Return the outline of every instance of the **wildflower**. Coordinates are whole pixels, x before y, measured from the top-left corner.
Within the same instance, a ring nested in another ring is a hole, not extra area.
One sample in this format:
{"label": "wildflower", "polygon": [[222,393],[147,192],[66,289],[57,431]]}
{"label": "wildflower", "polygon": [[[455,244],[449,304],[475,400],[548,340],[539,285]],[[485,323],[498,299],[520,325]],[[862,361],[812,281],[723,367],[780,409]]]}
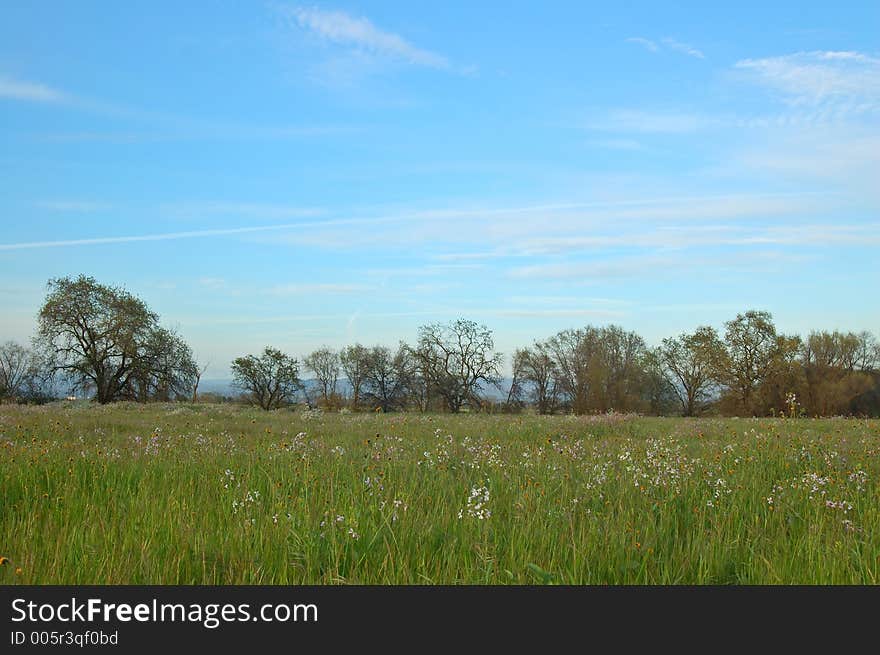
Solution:
{"label": "wildflower", "polygon": [[826,500],[824,505],[828,508],[841,510],[845,513],[848,513],[853,508],[852,504],[848,502],[843,500],[839,501]]}
{"label": "wildflower", "polygon": [[867,473],[862,470],[858,470],[849,474],[848,481],[856,486],[856,491],[863,491],[868,479]]}
{"label": "wildflower", "polygon": [[0,566],[7,565],[9,564],[10,560],[6,557],[0,557]]}
{"label": "wildflower", "polygon": [[491,510],[486,506],[490,499],[490,492],[487,486],[473,487],[470,492],[465,508],[458,512],[458,519],[464,518],[465,512],[469,517],[481,520],[485,520],[491,517]]}

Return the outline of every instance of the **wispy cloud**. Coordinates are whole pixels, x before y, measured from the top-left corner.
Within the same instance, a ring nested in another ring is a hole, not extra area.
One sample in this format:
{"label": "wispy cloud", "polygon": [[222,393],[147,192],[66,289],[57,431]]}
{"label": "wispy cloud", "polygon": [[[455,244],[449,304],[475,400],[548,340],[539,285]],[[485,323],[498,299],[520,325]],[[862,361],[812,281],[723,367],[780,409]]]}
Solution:
{"label": "wispy cloud", "polygon": [[586,303],[606,305],[627,306],[632,304],[631,301],[614,298],[594,297],[566,296],[526,295],[517,295],[506,298],[506,302],[517,304],[538,305],[565,305],[569,306]]}
{"label": "wispy cloud", "polygon": [[0,244],[0,251],[5,251],[44,248],[59,247],[67,247],[138,242],[172,240],[242,234],[288,229],[302,227],[302,224],[286,224],[284,225],[258,226],[223,229],[214,229],[132,236],[118,236],[48,241],[22,242],[18,243]]}
{"label": "wispy cloud", "polygon": [[0,100],[6,99],[59,105],[66,109],[119,120],[132,121],[151,127],[120,132],[100,130],[93,131],[51,132],[23,135],[40,141],[58,143],[79,143],[86,142],[126,144],[132,143],[201,140],[246,141],[291,139],[295,140],[348,135],[361,130],[361,126],[323,124],[301,125],[278,125],[222,120],[201,116],[195,117],[125,105],[63,92],[41,83],[17,80],[0,73]]}
{"label": "wispy cloud", "polygon": [[662,39],[663,44],[674,51],[679,52],[688,56],[700,59],[705,59],[705,56],[703,52],[686,43],[681,42],[671,37],[667,37]]}
{"label": "wispy cloud", "polygon": [[815,185],[817,181],[832,183],[841,188],[856,192],[864,198],[873,198],[875,203],[880,199],[880,189],[877,184],[877,172],[880,168],[880,136],[875,129],[843,128],[798,132],[760,144],[752,145],[733,155],[729,161],[730,165],[764,173],[779,179],[801,180]]}
{"label": "wispy cloud", "polygon": [[[278,316],[254,316],[214,317],[207,319],[200,317],[183,318],[181,324],[192,326],[199,325],[213,325],[217,324],[232,325],[243,325],[297,322],[326,321],[348,322],[350,314],[337,313],[335,314],[301,314]],[[380,319],[399,318],[419,316],[444,316],[445,312],[441,310],[435,311],[423,311],[389,312],[363,313],[359,315],[359,319]]]}
{"label": "wispy cloud", "polygon": [[735,68],[753,74],[757,81],[780,93],[789,101],[796,104],[815,104],[832,99],[848,99],[859,102],[877,103],[880,99],[880,58],[853,51],[811,51],[773,57],[740,60],[736,63]]}
{"label": "wispy cloud", "polygon": [[[847,123],[860,116],[868,114],[880,108],[867,102],[831,102],[818,106],[798,106],[782,112],[754,114],[733,114],[641,109],[616,109],[608,111],[605,115],[588,120],[583,126],[586,130],[624,134],[651,134],[682,135],[715,130],[775,130],[827,127]],[[641,149],[641,144],[637,140],[622,138],[591,143],[617,149]]]}
{"label": "wispy cloud", "polygon": [[662,38],[659,42],[655,40],[642,37],[630,37],[624,40],[629,43],[634,43],[653,53],[658,53],[664,50],[671,50],[692,57],[700,59],[705,59],[704,53],[696,48],[686,43],[681,42],[673,38],[669,37]]}
{"label": "wispy cloud", "polygon": [[668,250],[715,247],[744,247],[766,245],[802,246],[835,244],[840,245],[866,246],[880,243],[880,223],[866,224],[807,224],[771,226],[714,226],[687,226],[661,226],[653,230],[620,232],[583,236],[571,235],[555,237],[541,237],[522,241],[519,245],[522,256],[527,256],[598,251],[610,248],[648,248]]}
{"label": "wispy cloud", "polygon": [[597,309],[567,308],[565,309],[511,309],[497,310],[490,312],[495,315],[505,317],[529,318],[548,317],[555,317],[559,318],[572,317],[586,317],[609,318],[621,317],[627,314],[626,312]]}
{"label": "wispy cloud", "polygon": [[289,296],[319,294],[347,294],[364,293],[375,289],[375,287],[359,284],[333,283],[295,283],[291,284],[276,285],[266,290],[267,294],[275,296]]}
{"label": "wispy cloud", "polygon": [[760,273],[764,274],[776,271],[782,267],[807,261],[809,256],[782,252],[762,251],[761,252],[741,253],[710,258],[705,256],[696,257],[689,254],[677,256],[649,253],[641,255],[582,262],[564,262],[539,264],[512,269],[509,273],[512,278],[527,279],[566,279],[577,278],[588,284],[650,275],[652,279],[683,274],[698,274],[702,271],[716,273],[726,271],[742,274]]}
{"label": "wispy cloud", "polygon": [[316,217],[327,213],[323,208],[305,207],[296,205],[244,202],[180,202],[161,205],[160,210],[169,216],[189,218],[219,216],[229,216],[250,217],[262,219],[286,219]]}
{"label": "wispy cloud", "polygon": [[283,12],[294,20],[299,27],[324,40],[373,55],[405,62],[410,64],[444,70],[451,69],[450,61],[443,55],[415,46],[400,35],[379,28],[366,18],[354,16],[342,11],[330,11],[312,7],[281,8]]}
{"label": "wispy cloud", "polygon": [[13,78],[6,75],[0,75],[0,98],[5,98],[14,100],[35,102],[50,103],[65,101],[68,97],[62,92],[47,85],[41,83],[19,80]]}

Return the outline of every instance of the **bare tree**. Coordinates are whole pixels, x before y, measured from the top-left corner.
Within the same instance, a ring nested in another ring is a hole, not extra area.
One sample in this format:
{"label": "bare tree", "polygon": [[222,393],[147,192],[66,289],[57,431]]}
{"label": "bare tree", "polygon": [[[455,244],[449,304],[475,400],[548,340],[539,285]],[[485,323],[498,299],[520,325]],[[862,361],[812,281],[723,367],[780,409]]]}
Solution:
{"label": "bare tree", "polygon": [[265,410],[277,409],[294,398],[297,391],[300,387],[298,364],[295,359],[277,349],[266,347],[260,357],[250,355],[235,359],[231,366],[234,382],[240,388],[250,393],[254,400]]}
{"label": "bare tree", "polygon": [[450,411],[458,413],[464,404],[478,405],[478,394],[483,384],[499,384],[502,355],[495,352],[492,332],[486,327],[465,319],[459,319],[451,323],[425,325],[420,328],[418,344],[415,351],[421,373],[432,388],[445,402]]}
{"label": "bare tree", "polygon": [[642,408],[646,383],[645,364],[647,350],[644,340],[635,332],[627,331],[615,324],[599,329],[600,355],[594,359],[593,374],[594,382],[594,400],[598,409],[605,411],[609,410],[634,411]]}
{"label": "bare tree", "polygon": [[31,356],[28,350],[15,342],[9,341],[0,346],[0,398],[13,398],[19,396],[19,391],[24,383],[31,365]]}
{"label": "bare tree", "polygon": [[352,409],[357,409],[360,401],[361,391],[364,381],[368,362],[369,350],[360,344],[356,344],[342,349],[339,355],[340,365],[348,380],[352,390],[352,396],[351,403]]}
{"label": "bare tree", "polygon": [[521,369],[523,381],[530,383],[532,394],[531,394],[537,410],[540,414],[550,414],[556,409],[559,399],[559,391],[557,387],[558,369],[545,342],[537,342],[529,349],[522,349],[517,352],[518,365]]}
{"label": "bare tree", "polygon": [[676,411],[675,408],[680,406],[680,398],[674,386],[670,381],[660,353],[660,347],[648,351],[643,359],[644,377],[644,394],[648,411],[654,416],[668,415]]}
{"label": "bare tree", "polygon": [[868,333],[859,334],[821,331],[814,331],[809,334],[802,344],[800,354],[800,362],[805,380],[805,392],[801,400],[805,410],[812,414],[822,415],[848,413],[852,401],[869,390],[876,384],[871,373],[873,365],[873,337]]}
{"label": "bare tree", "polygon": [[415,367],[410,351],[405,344],[400,344],[395,354],[388,347],[376,346],[370,350],[367,359],[364,380],[365,395],[367,399],[385,412],[406,407]]}
{"label": "bare tree", "polygon": [[50,397],[51,368],[39,357],[38,353],[12,341],[0,345],[0,399],[9,399],[17,401],[42,402]]}
{"label": "bare tree", "polygon": [[521,409],[525,401],[525,363],[524,359],[527,353],[527,349],[517,349],[511,359],[512,369],[512,375],[505,403],[505,407],[509,410],[516,410]]}
{"label": "bare tree", "polygon": [[572,410],[576,414],[584,414],[589,411],[592,386],[591,373],[593,361],[599,351],[599,333],[596,328],[589,327],[576,330],[570,329],[561,331],[546,341],[546,349],[554,362],[556,387],[567,398]]}
{"label": "bare tree", "polygon": [[651,383],[645,368],[649,354],[644,341],[639,335],[615,325],[604,327],[587,326],[581,329],[564,330],[540,344],[540,351],[547,361],[535,362],[546,373],[552,361],[554,389],[575,414],[609,410],[638,411],[650,405]]}
{"label": "bare tree", "polygon": [[202,377],[207,370],[210,366],[210,362],[209,362],[200,367],[196,366],[194,374],[194,379],[192,397],[192,403],[198,403],[198,388]]}
{"label": "bare tree", "polygon": [[313,372],[319,385],[323,402],[325,406],[333,405],[340,368],[340,359],[338,353],[327,347],[322,347],[304,358],[305,367]]}
{"label": "bare tree", "polygon": [[880,363],[880,343],[869,331],[862,331],[857,335],[857,344],[854,355],[854,367],[862,371],[871,371],[876,369]]}

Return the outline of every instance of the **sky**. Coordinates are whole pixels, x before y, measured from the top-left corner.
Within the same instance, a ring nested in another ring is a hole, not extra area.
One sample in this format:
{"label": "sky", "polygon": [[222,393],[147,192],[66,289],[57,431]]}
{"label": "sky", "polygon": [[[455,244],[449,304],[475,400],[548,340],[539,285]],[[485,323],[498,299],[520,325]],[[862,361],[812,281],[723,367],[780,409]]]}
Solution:
{"label": "sky", "polygon": [[318,347],[414,341],[420,325],[464,317],[489,326],[504,353],[567,328],[614,323],[640,333],[649,344],[704,324],[717,327],[747,309],[770,310],[780,331],[805,335],[812,329],[880,330],[880,2],[601,3],[597,2],[342,2],[311,4],[276,2],[3,2],[0,20],[0,339],[28,342],[49,278],[87,274],[138,295],[189,342],[211,377],[226,377],[230,360],[270,345],[300,356]]}

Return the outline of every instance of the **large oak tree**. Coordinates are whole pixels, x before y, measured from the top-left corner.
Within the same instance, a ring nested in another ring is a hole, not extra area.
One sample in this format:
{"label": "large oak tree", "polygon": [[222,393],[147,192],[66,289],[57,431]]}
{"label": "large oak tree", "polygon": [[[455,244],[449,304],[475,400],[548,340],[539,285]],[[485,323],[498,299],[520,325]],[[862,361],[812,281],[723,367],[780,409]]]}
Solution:
{"label": "large oak tree", "polygon": [[75,385],[94,389],[94,397],[100,404],[125,399],[166,399],[187,393],[191,388],[196,368],[190,348],[174,331],[160,326],[157,314],[149,309],[143,301],[122,288],[101,284],[91,277],[81,275],[76,278],[64,277],[48,281],[48,294],[38,316],[37,342],[51,360],[53,370],[70,378]]}

